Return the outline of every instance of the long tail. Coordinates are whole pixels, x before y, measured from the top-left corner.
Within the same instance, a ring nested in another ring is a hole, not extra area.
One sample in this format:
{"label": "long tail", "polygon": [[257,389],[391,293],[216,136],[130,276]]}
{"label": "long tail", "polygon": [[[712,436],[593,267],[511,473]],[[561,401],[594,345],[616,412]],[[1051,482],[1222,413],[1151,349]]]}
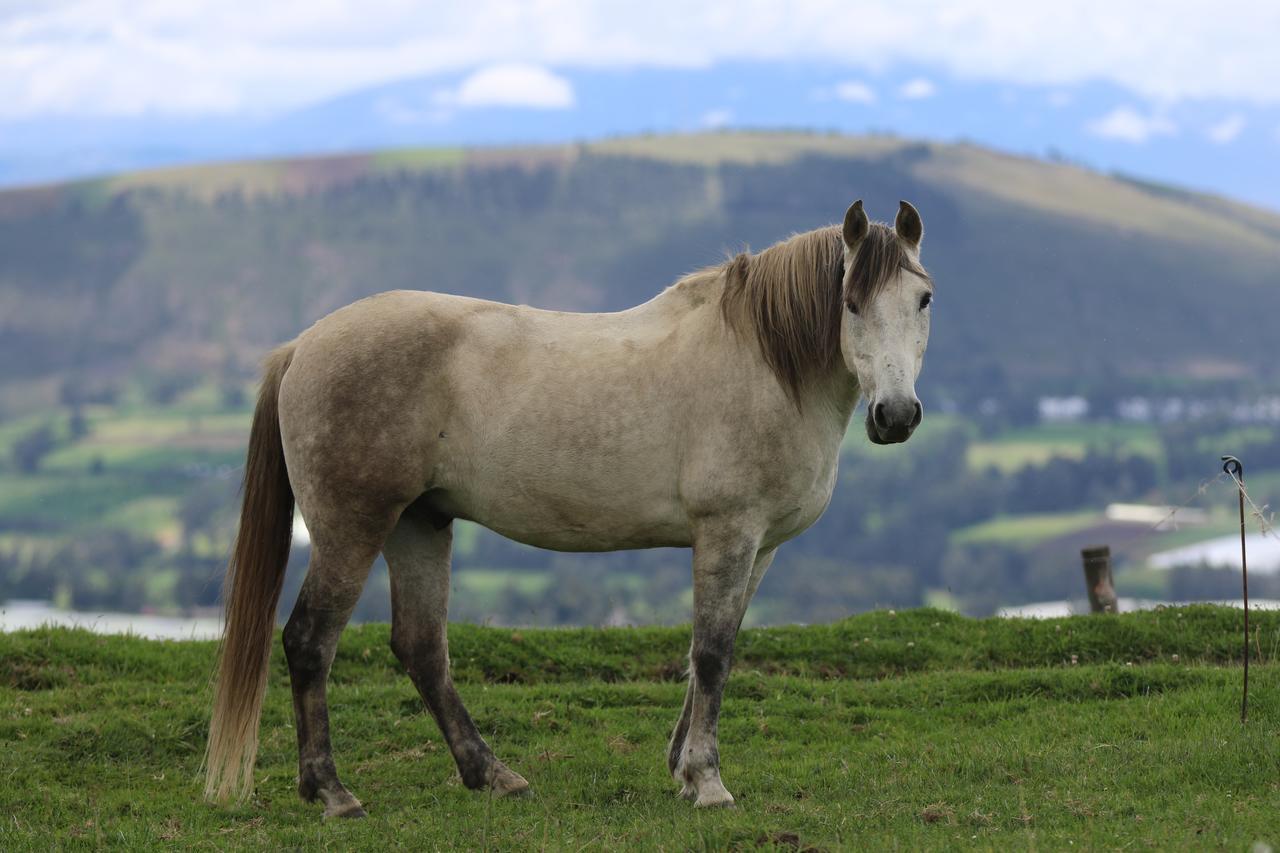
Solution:
{"label": "long tail", "polygon": [[242,801],[252,792],[261,708],[266,688],[276,610],[283,583],[292,535],[294,499],[286,468],[278,418],[278,394],[281,380],[291,361],[294,347],[289,344],[272,352],[265,361],[263,379],[252,424],[245,471],[239,530],[224,584],[225,619],[205,762],[205,798],[217,802]]}

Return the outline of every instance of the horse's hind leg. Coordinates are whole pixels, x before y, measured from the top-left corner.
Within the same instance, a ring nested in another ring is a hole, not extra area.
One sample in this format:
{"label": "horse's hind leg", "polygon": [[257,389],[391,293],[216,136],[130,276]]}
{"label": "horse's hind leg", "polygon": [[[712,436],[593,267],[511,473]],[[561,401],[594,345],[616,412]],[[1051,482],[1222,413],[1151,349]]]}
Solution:
{"label": "horse's hind leg", "polygon": [[299,745],[299,794],[309,802],[319,799],[325,804],[325,817],[364,817],[363,807],[338,778],[331,748],[326,683],[340,635],[354,608],[386,531],[357,522],[354,514],[340,526],[316,524],[312,530],[313,544],[310,564],[297,601],[282,636],[290,673]]}
{"label": "horse's hind leg", "polygon": [[524,792],[528,787],[527,781],[498,761],[476,728],[452,682],[449,670],[447,626],[452,528],[450,520],[439,517],[417,504],[406,510],[383,548],[389,564],[393,615],[391,645],[394,653],[408,672],[448,744],[464,784],[471,789],[491,789],[497,796]]}

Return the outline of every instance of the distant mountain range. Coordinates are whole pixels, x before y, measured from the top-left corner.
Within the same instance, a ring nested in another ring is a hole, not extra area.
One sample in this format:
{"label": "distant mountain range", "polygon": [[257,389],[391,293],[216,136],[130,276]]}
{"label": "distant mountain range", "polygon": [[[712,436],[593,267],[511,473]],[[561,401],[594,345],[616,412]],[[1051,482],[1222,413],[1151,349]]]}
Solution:
{"label": "distant mountain range", "polygon": [[[623,138],[591,144],[482,148],[408,148],[356,155],[176,168],[0,193],[0,408],[15,412],[104,388],[178,389],[208,382],[246,382],[261,352],[354,298],[394,287],[434,289],[563,309],[608,311],[644,301],[686,271],[833,221],[859,196],[875,218],[891,218],[901,197],[912,200],[924,214],[925,260],[938,282],[933,338],[923,379],[934,398],[968,401],[1018,388],[1063,392],[1218,380],[1275,384],[1275,318],[1280,316],[1280,215],[1210,196],[1103,175],[1074,165],[1008,156],[975,146],[908,142],[895,137],[781,133],[707,133]],[[356,114],[368,105],[354,102],[324,108]]]}
{"label": "distant mountain range", "polygon": [[1274,167],[1280,148],[1280,106],[1214,101],[1155,104],[1111,84],[1095,83],[1065,87],[1025,86],[956,79],[929,68],[893,67],[872,75],[825,63],[740,62],[684,69],[549,69],[536,66],[502,65],[388,83],[273,116],[176,118],[143,115],[133,118],[0,120],[0,186],[18,186],[160,166],[221,160],[328,154],[406,146],[550,144],[646,133],[687,133],[719,128],[829,130],[844,133],[893,133],[906,138],[973,142],[1011,153],[1065,158],[1098,168],[1211,191],[1280,209],[1280,181]]}

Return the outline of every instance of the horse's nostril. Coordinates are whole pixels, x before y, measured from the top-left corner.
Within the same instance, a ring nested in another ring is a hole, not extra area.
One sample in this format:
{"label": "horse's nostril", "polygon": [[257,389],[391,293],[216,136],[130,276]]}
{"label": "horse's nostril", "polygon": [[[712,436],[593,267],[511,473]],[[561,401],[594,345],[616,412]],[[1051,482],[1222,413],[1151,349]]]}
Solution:
{"label": "horse's nostril", "polygon": [[876,403],[873,409],[873,420],[876,426],[881,429],[887,429],[888,425],[885,416],[885,407],[883,403]]}
{"label": "horse's nostril", "polygon": [[912,429],[916,428],[922,421],[922,406],[918,401],[914,403],[914,415],[910,425]]}

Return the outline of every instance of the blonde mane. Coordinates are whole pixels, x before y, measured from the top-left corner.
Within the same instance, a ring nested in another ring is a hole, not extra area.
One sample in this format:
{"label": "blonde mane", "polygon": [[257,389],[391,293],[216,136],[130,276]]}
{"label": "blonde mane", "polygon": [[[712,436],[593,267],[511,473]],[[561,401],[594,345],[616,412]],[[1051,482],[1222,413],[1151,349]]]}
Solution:
{"label": "blonde mane", "polygon": [[805,384],[814,376],[826,373],[837,365],[840,355],[841,311],[869,305],[901,270],[928,275],[910,256],[893,228],[881,223],[870,223],[869,232],[857,248],[847,292],[841,292],[844,275],[843,244],[840,227],[832,226],[798,234],[755,255],[744,253],[727,262],[724,268],[726,278],[721,300],[721,312],[728,324],[739,334],[753,334],[763,357],[798,407]]}

